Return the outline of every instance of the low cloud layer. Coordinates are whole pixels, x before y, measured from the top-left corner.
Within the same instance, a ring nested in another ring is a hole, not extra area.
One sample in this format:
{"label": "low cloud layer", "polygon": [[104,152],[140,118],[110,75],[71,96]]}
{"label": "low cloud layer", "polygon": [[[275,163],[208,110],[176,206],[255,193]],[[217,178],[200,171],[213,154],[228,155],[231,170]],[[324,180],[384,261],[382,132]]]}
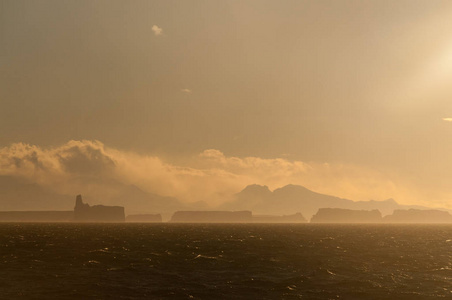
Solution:
{"label": "low cloud layer", "polygon": [[115,186],[122,185],[134,185],[144,191],[165,196],[172,196],[186,202],[204,201],[213,206],[229,200],[233,194],[238,192],[249,184],[267,185],[273,189],[289,184],[300,184],[315,191],[355,200],[367,200],[371,199],[382,200],[393,197],[401,203],[414,204],[424,204],[413,188],[394,177],[390,178],[378,172],[357,166],[338,164],[307,163],[299,161],[291,161],[282,158],[266,159],[255,157],[240,158],[227,156],[218,150],[212,149],[205,150],[192,160],[188,166],[178,166],[153,155],[142,155],[110,148],[98,141],[71,141],[58,147],[47,148],[19,143],[0,149],[0,175],[18,177],[51,189],[59,194],[74,195],[79,193],[100,196],[105,199],[115,194]]}

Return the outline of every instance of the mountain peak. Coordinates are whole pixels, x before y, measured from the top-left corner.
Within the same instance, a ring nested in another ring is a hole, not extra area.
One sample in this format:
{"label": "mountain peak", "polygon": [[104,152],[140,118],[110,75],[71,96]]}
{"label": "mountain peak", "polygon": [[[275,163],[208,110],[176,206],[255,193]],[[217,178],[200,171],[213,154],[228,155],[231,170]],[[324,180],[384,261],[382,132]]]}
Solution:
{"label": "mountain peak", "polygon": [[390,199],[383,200],[384,202],[396,205],[398,205],[398,203],[392,198],[388,198]]}
{"label": "mountain peak", "polygon": [[315,193],[305,187],[300,185],[289,184],[287,185],[282,187],[275,190],[274,189],[274,193],[278,193],[277,194],[281,193],[285,194],[290,193],[304,193],[308,192],[311,193]]}
{"label": "mountain peak", "polygon": [[239,194],[251,194],[264,193],[266,194],[271,192],[268,187],[269,186],[263,185],[253,184],[245,187]]}

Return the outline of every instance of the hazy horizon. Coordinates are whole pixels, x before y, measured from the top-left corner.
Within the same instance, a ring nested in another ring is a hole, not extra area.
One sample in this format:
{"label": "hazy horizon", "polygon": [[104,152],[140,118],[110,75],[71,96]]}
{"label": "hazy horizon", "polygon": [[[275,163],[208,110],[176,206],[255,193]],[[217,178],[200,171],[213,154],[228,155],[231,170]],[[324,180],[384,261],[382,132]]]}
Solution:
{"label": "hazy horizon", "polygon": [[[268,185],[272,190],[288,184],[302,185],[317,192],[358,201],[394,199],[399,203],[452,209],[452,157],[448,154],[452,148],[452,89],[448,83],[452,73],[452,3],[448,1],[182,1],[3,1],[0,7],[0,176],[17,178],[63,195],[89,194],[98,201],[115,196],[115,185],[134,185],[146,192],[177,198],[186,203],[202,201],[214,206],[225,202],[249,184]],[[4,193],[20,198],[22,194],[3,183]],[[11,201],[3,195],[1,204]]]}
{"label": "hazy horizon", "polygon": [[10,299],[338,299],[421,299],[452,298],[452,250],[452,1],[448,0],[0,0],[0,247],[1,251],[0,298]]}

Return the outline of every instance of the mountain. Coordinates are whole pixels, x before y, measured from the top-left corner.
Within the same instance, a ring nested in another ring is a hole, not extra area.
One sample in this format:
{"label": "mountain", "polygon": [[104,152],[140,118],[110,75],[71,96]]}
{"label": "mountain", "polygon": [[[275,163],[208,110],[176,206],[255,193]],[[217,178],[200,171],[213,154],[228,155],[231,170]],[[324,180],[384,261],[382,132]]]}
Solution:
{"label": "mountain", "polygon": [[[191,209],[198,210],[206,209],[207,205],[203,202],[199,202],[187,204],[180,201],[176,198],[146,192],[134,185],[126,185],[116,181],[93,181],[93,184],[85,189],[78,191],[90,204],[97,205],[108,205],[121,206],[125,207],[126,214],[161,213],[165,218],[169,218],[172,213],[178,210],[187,210]],[[56,192],[50,187],[42,186],[28,181],[22,178],[10,176],[0,176],[0,211],[17,211],[72,210],[74,207],[74,200],[75,194],[65,194]]]}
{"label": "mountain", "polygon": [[446,211],[434,210],[427,210],[411,209],[406,210],[395,210],[392,215],[385,216],[384,221],[392,223],[452,223],[452,215]]}
{"label": "mountain", "polygon": [[296,212],[301,212],[308,220],[321,207],[341,207],[346,206],[352,201],[332,196],[325,195],[314,192],[302,186],[294,185],[289,185],[277,189],[272,192],[266,186],[254,185],[250,185],[240,192],[236,194],[233,201],[225,204],[221,207],[222,209],[241,210],[250,210],[257,214],[283,215],[292,214]]}
{"label": "mountain", "polygon": [[[267,186],[253,185],[249,185],[240,192],[234,195],[234,200],[221,206],[222,209],[235,210],[250,210],[257,214],[271,214],[275,215],[288,214],[292,214],[295,212],[301,212],[308,220],[321,208],[337,208],[357,210],[378,210],[384,215],[392,214],[395,209],[408,209],[412,208],[421,209],[432,209],[427,207],[406,205],[401,205],[392,199],[381,201],[369,200],[371,201],[354,201],[333,196],[317,193],[299,185],[289,185],[276,189],[272,193]],[[446,209],[440,209],[446,211]]]}
{"label": "mountain", "polygon": [[[321,208],[338,208],[358,210],[378,210],[384,215],[392,214],[394,210],[418,209],[423,210],[432,208],[399,204],[393,199],[382,201],[355,201],[318,193],[299,185],[288,185],[271,191],[267,186],[257,185],[249,185],[233,196],[234,200],[215,207],[209,207],[205,202],[185,203],[174,197],[163,196],[145,191],[134,185],[127,185],[112,179],[93,178],[87,184],[86,180],[78,185],[85,187],[80,190],[72,188],[76,193],[58,193],[51,187],[39,185],[23,178],[3,175],[0,179],[0,211],[37,210],[72,210],[74,206],[73,199],[76,194],[81,194],[91,205],[103,205],[124,206],[126,214],[150,214],[161,213],[164,220],[168,220],[174,211],[183,211],[192,210],[199,211],[212,210],[241,211],[245,210],[251,211],[256,215],[290,215],[299,212],[308,220]],[[436,208],[443,211],[449,210]]]}
{"label": "mountain", "polygon": [[228,202],[220,206],[220,209],[225,210],[249,210],[255,212],[253,213],[265,214],[268,212],[264,210],[254,211],[257,207],[261,207],[262,203],[266,203],[270,204],[272,201],[273,194],[267,186],[263,186],[255,184],[246,186],[240,193],[234,195],[236,200],[232,202]]}
{"label": "mountain", "polygon": [[37,210],[43,211],[46,210],[72,210],[74,206],[74,199],[75,195],[62,195],[52,191],[35,183],[32,183],[22,178],[10,176],[0,176],[0,211]]}
{"label": "mountain", "polygon": [[171,214],[179,210],[199,210],[206,209],[207,205],[203,202],[188,203],[184,203],[174,197],[162,196],[157,194],[145,192],[134,185],[124,185],[116,195],[110,198],[109,205],[118,205],[126,207],[126,214],[160,213],[167,220]]}
{"label": "mountain", "polygon": [[393,199],[386,199],[388,200],[378,201],[373,200],[367,201],[357,201],[353,204],[355,209],[364,210],[369,210],[378,209],[382,214],[383,215],[387,215],[392,214],[394,210],[399,209],[406,206],[402,205],[400,205]]}

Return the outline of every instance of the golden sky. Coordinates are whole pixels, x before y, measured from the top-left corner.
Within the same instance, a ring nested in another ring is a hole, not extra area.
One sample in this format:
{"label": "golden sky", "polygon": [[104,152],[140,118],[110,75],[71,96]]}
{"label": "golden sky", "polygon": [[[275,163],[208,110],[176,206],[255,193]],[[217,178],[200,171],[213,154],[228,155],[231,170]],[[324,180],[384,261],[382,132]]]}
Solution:
{"label": "golden sky", "polygon": [[[310,1],[41,1],[0,0],[0,175],[23,176],[41,184],[55,184],[59,153],[72,145],[97,149],[114,161],[118,178],[150,191],[179,197],[189,201],[202,200],[217,201],[251,183],[268,184],[272,189],[288,183],[300,184],[317,191],[357,200],[396,198],[400,203],[452,207],[452,5],[452,1],[392,1],[386,0],[364,1],[322,0]],[[44,174],[11,163],[13,158],[25,160],[31,157],[29,151],[36,152],[43,161],[51,165]],[[209,189],[202,183],[211,182]]]}

